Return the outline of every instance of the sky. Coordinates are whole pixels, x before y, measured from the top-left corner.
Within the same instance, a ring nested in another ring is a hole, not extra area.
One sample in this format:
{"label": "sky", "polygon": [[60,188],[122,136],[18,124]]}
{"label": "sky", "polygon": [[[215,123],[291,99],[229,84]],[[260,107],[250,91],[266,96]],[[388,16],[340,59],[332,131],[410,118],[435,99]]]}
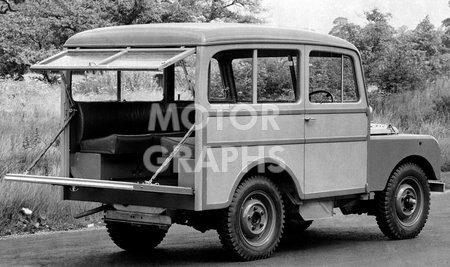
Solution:
{"label": "sky", "polygon": [[424,19],[426,15],[430,15],[430,20],[437,28],[442,25],[442,20],[450,17],[450,11],[449,0],[263,0],[263,5],[267,8],[269,17],[268,23],[273,25],[311,30],[323,33],[327,33],[331,30],[333,20],[338,17],[346,17],[351,22],[361,25],[365,25],[366,21],[364,15],[364,11],[368,11],[376,7],[383,13],[387,12],[393,14],[390,23],[396,28],[406,26],[410,29],[414,29],[419,22]]}

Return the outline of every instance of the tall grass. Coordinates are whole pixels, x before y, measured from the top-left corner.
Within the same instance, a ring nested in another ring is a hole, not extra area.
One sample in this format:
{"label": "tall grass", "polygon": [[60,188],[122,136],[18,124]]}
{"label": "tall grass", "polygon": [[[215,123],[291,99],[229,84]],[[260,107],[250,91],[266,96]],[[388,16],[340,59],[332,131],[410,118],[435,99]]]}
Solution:
{"label": "tall grass", "polygon": [[450,78],[441,78],[436,81],[427,85],[423,90],[409,91],[389,95],[376,92],[369,94],[369,101],[374,110],[374,121],[384,123],[389,123],[399,128],[400,132],[406,133],[423,134],[433,135],[439,142],[441,150],[442,162],[441,169],[444,171],[450,171]]}
{"label": "tall grass", "polygon": [[[2,178],[6,172],[17,173],[22,173],[30,164],[57,131],[59,127],[60,99],[60,86],[52,86],[32,80],[17,82],[9,80],[0,80],[0,174]],[[73,220],[72,215],[92,206],[79,202],[66,202],[61,200],[61,191],[59,187],[43,185],[16,183],[11,183],[0,180],[0,234],[39,230],[45,228],[60,229],[78,227],[86,223],[82,221]],[[60,156],[59,143],[57,142],[46,154],[30,173],[42,175],[58,175],[60,168]],[[19,214],[20,208],[27,208],[33,211],[32,216],[25,218]]]}

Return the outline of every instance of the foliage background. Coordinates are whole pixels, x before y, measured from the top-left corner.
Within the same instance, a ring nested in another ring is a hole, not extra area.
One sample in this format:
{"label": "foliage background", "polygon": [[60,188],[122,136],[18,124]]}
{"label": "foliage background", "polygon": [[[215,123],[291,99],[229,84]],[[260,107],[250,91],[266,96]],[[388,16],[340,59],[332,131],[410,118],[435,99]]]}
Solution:
{"label": "foliage background", "polygon": [[[22,79],[23,75],[27,72],[30,65],[51,55],[62,49],[64,42],[75,33],[94,28],[119,25],[154,23],[185,22],[224,22],[257,23],[263,20],[258,16],[264,11],[259,0],[181,0],[177,1],[171,0],[70,0],[2,0],[0,3],[5,13],[0,16],[0,73],[0,77],[10,77],[14,79]],[[8,2],[11,8],[6,9]]]}

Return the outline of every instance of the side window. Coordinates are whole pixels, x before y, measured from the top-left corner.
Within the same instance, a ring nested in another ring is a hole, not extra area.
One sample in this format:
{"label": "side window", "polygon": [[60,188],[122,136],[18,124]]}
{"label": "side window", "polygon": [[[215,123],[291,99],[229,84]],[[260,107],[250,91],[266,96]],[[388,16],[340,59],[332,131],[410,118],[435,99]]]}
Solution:
{"label": "side window", "polygon": [[280,51],[261,50],[263,51],[258,51],[258,75],[257,79],[258,87],[258,91],[257,102],[295,102],[295,97],[297,60],[297,52],[293,51],[287,54],[279,54]]}
{"label": "side window", "polygon": [[[163,98],[163,72],[157,71],[78,71],[72,73],[72,94],[75,101],[119,101],[118,98],[122,101],[161,101]],[[120,82],[121,93],[119,96],[117,91],[118,81]]]}
{"label": "side window", "polygon": [[232,60],[232,66],[234,81],[236,88],[236,96],[237,102],[252,102],[252,75],[253,69],[252,58],[240,58]]}
{"label": "side window", "polygon": [[114,71],[73,71],[72,74],[72,94],[75,101],[117,101],[117,73]]}
{"label": "side window", "polygon": [[355,102],[359,100],[358,92],[357,87],[356,77],[353,59],[347,56],[344,56],[343,59],[344,63],[343,64],[343,75],[344,79],[343,84],[343,102]]}
{"label": "side window", "polygon": [[175,65],[175,101],[194,101],[194,93],[193,95],[195,84],[195,55],[192,55],[180,61],[178,61]]}
{"label": "side window", "polygon": [[226,87],[222,78],[220,71],[219,64],[217,60],[213,58],[210,62],[209,71],[209,85],[208,98],[212,101],[221,101],[228,102],[233,101],[232,95],[231,95],[229,87]]}
{"label": "side window", "polygon": [[309,98],[311,103],[332,103],[355,102],[359,99],[353,61],[350,57],[342,54],[314,51],[310,53],[309,62]]}
{"label": "side window", "polygon": [[117,75],[121,75],[121,81],[122,101],[161,101],[163,98],[163,73],[158,71],[122,71]]}
{"label": "side window", "polygon": [[[238,103],[242,102],[251,103],[253,100],[253,89],[254,83],[256,80],[257,103],[272,102],[294,102],[296,99],[298,50],[261,50],[247,49],[245,50],[230,50],[221,52],[215,55],[210,61],[209,74],[209,86],[208,97],[211,102],[229,102]],[[257,68],[256,77],[253,76],[255,66]]]}

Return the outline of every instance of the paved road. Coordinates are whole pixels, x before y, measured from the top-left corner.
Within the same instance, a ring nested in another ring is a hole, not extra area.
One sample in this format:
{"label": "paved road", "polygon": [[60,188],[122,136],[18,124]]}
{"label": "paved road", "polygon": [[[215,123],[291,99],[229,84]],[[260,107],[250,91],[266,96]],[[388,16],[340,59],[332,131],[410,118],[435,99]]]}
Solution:
{"label": "paved road", "polygon": [[[418,238],[410,240],[392,241],[384,237],[378,229],[373,217],[363,216],[337,216],[331,219],[316,221],[311,228],[298,238],[294,243],[282,245],[271,259],[247,263],[253,266],[267,265],[338,266],[450,266],[450,193],[432,195],[432,210],[427,225]],[[231,262],[222,249],[216,233],[210,230],[204,234],[186,227],[176,225],[171,228],[167,237],[153,254],[145,257],[129,255],[118,248],[109,240],[105,229],[100,229],[24,236],[24,237],[0,239],[0,266],[21,266],[25,265],[40,266],[141,266],[154,264],[161,265],[235,265],[239,263]]]}

